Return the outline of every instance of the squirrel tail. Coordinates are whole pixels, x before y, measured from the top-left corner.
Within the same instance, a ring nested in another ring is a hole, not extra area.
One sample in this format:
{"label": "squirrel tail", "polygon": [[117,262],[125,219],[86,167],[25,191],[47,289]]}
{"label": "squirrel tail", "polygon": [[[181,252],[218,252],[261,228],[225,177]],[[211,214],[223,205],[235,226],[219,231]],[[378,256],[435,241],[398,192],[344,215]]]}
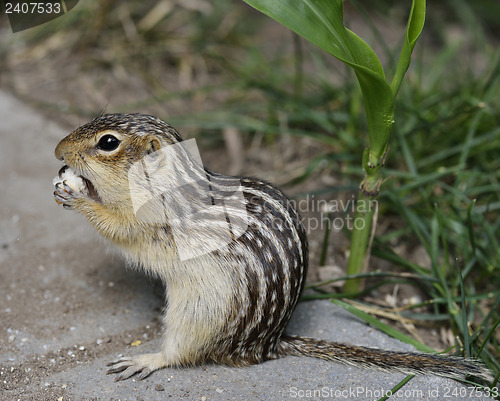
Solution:
{"label": "squirrel tail", "polygon": [[330,361],[334,361],[346,364],[385,371],[399,371],[406,374],[431,374],[456,379],[463,379],[468,376],[479,378],[492,383],[493,378],[489,370],[477,361],[451,356],[444,356],[413,352],[403,352],[389,351],[372,348],[355,346],[303,337],[284,335],[280,343],[280,356],[290,355],[314,357]]}

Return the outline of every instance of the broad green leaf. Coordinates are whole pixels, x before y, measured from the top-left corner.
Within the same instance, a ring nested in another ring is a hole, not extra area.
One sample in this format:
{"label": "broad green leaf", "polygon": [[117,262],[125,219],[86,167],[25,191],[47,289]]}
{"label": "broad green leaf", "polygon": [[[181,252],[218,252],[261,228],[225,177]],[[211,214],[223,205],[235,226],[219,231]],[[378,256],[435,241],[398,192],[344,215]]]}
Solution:
{"label": "broad green leaf", "polygon": [[412,7],[408,22],[402,50],[398,62],[398,64],[395,75],[391,84],[394,98],[399,90],[399,89],[404,76],[409,67],[412,53],[418,38],[422,31],[425,22],[426,4],[426,0],[413,0]]}
{"label": "broad green leaf", "polygon": [[290,29],[353,68],[360,84],[364,98],[370,137],[370,156],[368,161],[372,167],[378,164],[385,151],[393,121],[393,108],[394,102],[392,90],[386,80],[382,66],[374,51],[359,37],[344,26],[343,21],[343,9],[342,0],[243,0],[248,4],[286,26]]}
{"label": "broad green leaf", "polygon": [[286,26],[295,32],[345,63],[351,64],[360,68],[365,68],[384,78],[382,65],[373,51],[362,39],[344,27],[343,22],[343,11],[342,0],[243,0],[260,11]]}
{"label": "broad green leaf", "polygon": [[365,107],[370,138],[370,149],[364,164],[365,171],[370,174],[370,170],[379,165],[386,151],[391,128],[394,122],[394,100],[411,60],[411,53],[422,30],[425,19],[425,0],[413,0],[412,6],[402,50],[394,78],[390,86],[386,81],[382,65],[373,50],[359,37],[343,25],[343,5],[342,0],[243,0],[248,4],[286,26],[290,29],[353,68],[360,84],[365,102]]}

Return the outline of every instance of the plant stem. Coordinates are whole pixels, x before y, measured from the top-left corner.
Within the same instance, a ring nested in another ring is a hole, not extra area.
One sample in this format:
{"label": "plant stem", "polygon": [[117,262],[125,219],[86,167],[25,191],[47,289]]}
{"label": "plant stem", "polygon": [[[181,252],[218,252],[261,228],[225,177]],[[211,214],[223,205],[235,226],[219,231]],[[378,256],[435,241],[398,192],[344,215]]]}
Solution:
{"label": "plant stem", "polygon": [[[384,164],[388,148],[386,145],[382,158],[378,160],[374,168],[370,162],[370,149],[365,149],[363,156],[363,168],[366,175],[360,185],[351,240],[350,253],[347,269],[347,275],[353,275],[363,273],[367,270],[370,252],[368,248],[370,233],[374,232],[376,225],[376,221],[374,221],[374,214],[376,210],[377,203],[376,198],[379,192],[382,181],[381,170]],[[361,284],[360,279],[355,279],[346,282],[345,288],[345,292],[358,292]]]}
{"label": "plant stem", "polygon": [[[360,190],[358,196],[351,240],[350,253],[347,269],[347,275],[351,275],[364,273],[368,265],[368,261],[369,257],[368,246],[370,234],[374,228],[373,220],[376,207],[374,196],[368,194]],[[345,283],[344,291],[349,293],[358,291],[361,283],[361,278],[349,280]]]}

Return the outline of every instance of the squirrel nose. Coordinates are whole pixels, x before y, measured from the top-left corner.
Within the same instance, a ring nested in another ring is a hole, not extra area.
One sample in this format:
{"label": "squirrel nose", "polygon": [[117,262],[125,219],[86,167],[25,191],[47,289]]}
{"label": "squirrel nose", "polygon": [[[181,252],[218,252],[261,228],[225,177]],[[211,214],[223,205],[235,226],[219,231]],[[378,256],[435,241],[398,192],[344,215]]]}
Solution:
{"label": "squirrel nose", "polygon": [[64,156],[65,152],[66,142],[65,137],[64,139],[60,141],[55,150],[55,157],[59,160],[64,160]]}

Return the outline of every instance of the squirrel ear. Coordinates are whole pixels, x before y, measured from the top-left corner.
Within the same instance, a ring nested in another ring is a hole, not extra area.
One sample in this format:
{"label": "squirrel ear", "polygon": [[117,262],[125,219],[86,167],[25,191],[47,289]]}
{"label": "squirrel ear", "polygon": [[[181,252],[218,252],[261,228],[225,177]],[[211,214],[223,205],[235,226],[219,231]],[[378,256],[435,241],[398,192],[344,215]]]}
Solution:
{"label": "squirrel ear", "polygon": [[165,162],[165,155],[163,154],[161,141],[157,137],[150,136],[146,138],[144,149],[144,156],[148,163],[150,168],[156,169]]}
{"label": "squirrel ear", "polygon": [[149,155],[158,151],[161,149],[161,143],[159,139],[154,137],[150,137],[152,138],[148,138],[148,142],[146,148],[146,154],[148,154]]}
{"label": "squirrel ear", "polygon": [[161,159],[161,143],[159,139],[155,137],[151,136],[147,136],[145,144],[144,149],[144,156],[151,160],[152,161],[160,161]]}

